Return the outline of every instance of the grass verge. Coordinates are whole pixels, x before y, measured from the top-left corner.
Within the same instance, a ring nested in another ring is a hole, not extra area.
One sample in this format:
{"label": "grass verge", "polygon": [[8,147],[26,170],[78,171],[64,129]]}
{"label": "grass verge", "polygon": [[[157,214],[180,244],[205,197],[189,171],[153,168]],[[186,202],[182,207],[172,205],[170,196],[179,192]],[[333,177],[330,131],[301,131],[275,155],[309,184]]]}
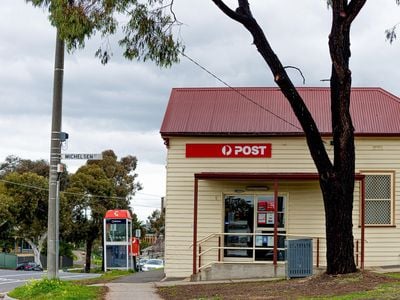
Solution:
{"label": "grass verge", "polygon": [[103,283],[107,283],[121,277],[133,274],[134,272],[135,271],[119,270],[113,270],[103,273],[100,277],[94,278],[85,279],[77,281],[78,284],[85,285],[99,284]]}
{"label": "grass verge", "polygon": [[57,279],[42,279],[28,282],[26,285],[18,287],[8,294],[10,295],[8,296],[22,300],[28,299],[41,300],[50,299],[55,300],[68,299],[68,300],[102,299],[102,298],[107,288],[99,286],[89,286],[77,284],[74,282],[64,281]]}
{"label": "grass verge", "polygon": [[93,278],[76,281],[68,281],[57,279],[53,279],[51,280],[46,278],[39,280],[33,280],[22,286],[18,287],[9,293],[9,296],[15,298],[22,300],[28,299],[37,300],[46,300],[50,299],[55,300],[68,300],[103,299],[105,294],[107,291],[107,287],[103,286],[90,286],[96,284],[106,283],[123,276],[132,274],[132,271],[120,270],[113,270],[108,272],[107,272],[97,278]]}

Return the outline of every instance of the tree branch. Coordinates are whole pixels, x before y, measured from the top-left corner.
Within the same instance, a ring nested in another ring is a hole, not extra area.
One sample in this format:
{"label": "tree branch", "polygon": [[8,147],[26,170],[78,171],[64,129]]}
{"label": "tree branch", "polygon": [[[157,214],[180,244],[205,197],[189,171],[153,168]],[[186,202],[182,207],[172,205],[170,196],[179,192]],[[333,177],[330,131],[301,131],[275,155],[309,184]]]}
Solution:
{"label": "tree branch", "polygon": [[238,22],[243,24],[243,22],[245,22],[247,18],[246,18],[242,15],[234,11],[223,2],[224,1],[218,0],[212,0],[218,7],[224,13],[229,17],[234,20]]}
{"label": "tree branch", "polygon": [[333,171],[333,166],[324,146],[319,130],[312,116],[300,95],[287,74],[285,69],[270,45],[262,29],[257,22],[252,16],[247,0],[239,0],[239,9],[235,12],[225,5],[223,1],[217,0],[212,0],[226,15],[240,23],[250,32],[253,37],[255,46],[271,70],[276,83],[280,88],[282,92],[289,102],[293,111],[301,125],[306,137],[307,143],[309,147],[311,155],[319,172],[322,176],[326,176]]}
{"label": "tree branch", "polygon": [[347,26],[350,26],[351,24],[357,16],[366,2],[366,0],[352,0],[348,5],[346,11],[347,16],[346,20]]}
{"label": "tree branch", "polygon": [[300,74],[303,80],[303,84],[305,84],[305,77],[304,77],[302,72],[300,68],[292,66],[284,66],[284,69],[291,68],[297,70]]}
{"label": "tree branch", "polygon": [[236,10],[237,13],[241,15],[246,17],[253,18],[252,15],[250,8],[250,6],[248,2],[248,0],[238,0],[239,7]]}

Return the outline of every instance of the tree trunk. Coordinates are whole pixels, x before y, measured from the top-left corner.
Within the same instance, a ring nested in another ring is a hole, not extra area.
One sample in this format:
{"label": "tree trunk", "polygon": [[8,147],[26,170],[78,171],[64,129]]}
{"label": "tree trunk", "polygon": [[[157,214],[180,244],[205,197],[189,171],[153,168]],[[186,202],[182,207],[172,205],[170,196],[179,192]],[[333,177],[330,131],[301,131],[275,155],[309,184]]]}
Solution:
{"label": "tree trunk", "polygon": [[37,246],[32,240],[28,238],[24,238],[25,241],[29,244],[32,249],[34,253],[34,262],[41,266],[42,266],[41,261],[40,255],[43,248],[43,243],[47,236],[47,233],[42,234],[44,235],[38,237],[38,241]]}
{"label": "tree trunk", "polygon": [[85,267],[85,273],[90,273],[91,267],[91,260],[92,248],[94,240],[92,239],[90,239],[86,241],[86,250]]}
{"label": "tree trunk", "polygon": [[356,268],[354,260],[354,246],[352,230],[353,190],[354,186],[353,182],[342,180],[337,177],[321,180],[321,189],[323,194],[325,210],[325,218],[327,250],[326,256],[327,260],[327,268],[326,272],[329,274],[342,274],[355,272]]}

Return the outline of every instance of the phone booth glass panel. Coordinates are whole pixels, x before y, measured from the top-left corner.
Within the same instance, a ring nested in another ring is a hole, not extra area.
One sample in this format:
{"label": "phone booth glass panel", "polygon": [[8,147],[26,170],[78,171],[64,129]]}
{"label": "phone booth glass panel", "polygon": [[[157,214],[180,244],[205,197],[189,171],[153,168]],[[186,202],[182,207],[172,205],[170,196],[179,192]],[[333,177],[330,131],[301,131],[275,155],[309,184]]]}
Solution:
{"label": "phone booth glass panel", "polygon": [[104,257],[105,269],[127,269],[125,270],[133,269],[133,258],[131,254],[132,226],[132,219],[129,210],[108,210],[105,216],[103,225],[104,233]]}

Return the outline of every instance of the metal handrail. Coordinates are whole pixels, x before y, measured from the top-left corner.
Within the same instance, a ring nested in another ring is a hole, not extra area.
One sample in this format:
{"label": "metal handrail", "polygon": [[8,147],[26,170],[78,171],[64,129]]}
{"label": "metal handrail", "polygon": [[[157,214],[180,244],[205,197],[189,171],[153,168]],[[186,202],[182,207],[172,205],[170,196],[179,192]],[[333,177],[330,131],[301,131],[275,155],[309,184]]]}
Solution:
{"label": "metal handrail", "polygon": [[[271,247],[259,247],[255,248],[251,247],[229,247],[221,246],[223,247],[218,246],[214,247],[210,247],[203,251],[198,254],[201,256],[207,253],[212,250],[217,250],[221,249],[226,250],[263,250],[271,250],[275,248]],[[278,246],[277,250],[285,250],[288,248],[279,248]]]}
{"label": "metal handrail", "polygon": [[[237,233],[233,232],[229,233],[221,233],[214,233],[210,234],[197,242],[197,245],[199,248],[198,256],[199,260],[199,270],[203,269],[207,266],[216,262],[211,262],[206,264],[202,266],[200,262],[202,256],[213,250],[233,250],[237,249],[242,250],[273,250],[275,247],[257,247],[254,243],[252,247],[234,247],[216,246],[208,247],[203,252],[201,249],[201,245],[213,238],[218,237],[230,235],[241,236],[253,236],[251,237],[260,236],[270,236],[274,233],[259,233],[255,232],[251,233]],[[324,240],[327,238],[323,236],[314,236],[294,234],[278,233],[277,236],[284,236],[290,238],[308,238],[317,241],[316,250],[312,251],[316,253],[316,266],[319,267],[320,247],[320,240]],[[358,258],[359,250],[356,246],[355,252],[357,263],[358,265]],[[286,248],[281,248],[277,247],[276,250],[286,250]],[[355,239],[355,243],[358,243],[359,239]],[[219,262],[220,252],[218,252],[218,260]],[[190,247],[194,246],[192,243]],[[253,261],[254,263],[254,256]]]}

